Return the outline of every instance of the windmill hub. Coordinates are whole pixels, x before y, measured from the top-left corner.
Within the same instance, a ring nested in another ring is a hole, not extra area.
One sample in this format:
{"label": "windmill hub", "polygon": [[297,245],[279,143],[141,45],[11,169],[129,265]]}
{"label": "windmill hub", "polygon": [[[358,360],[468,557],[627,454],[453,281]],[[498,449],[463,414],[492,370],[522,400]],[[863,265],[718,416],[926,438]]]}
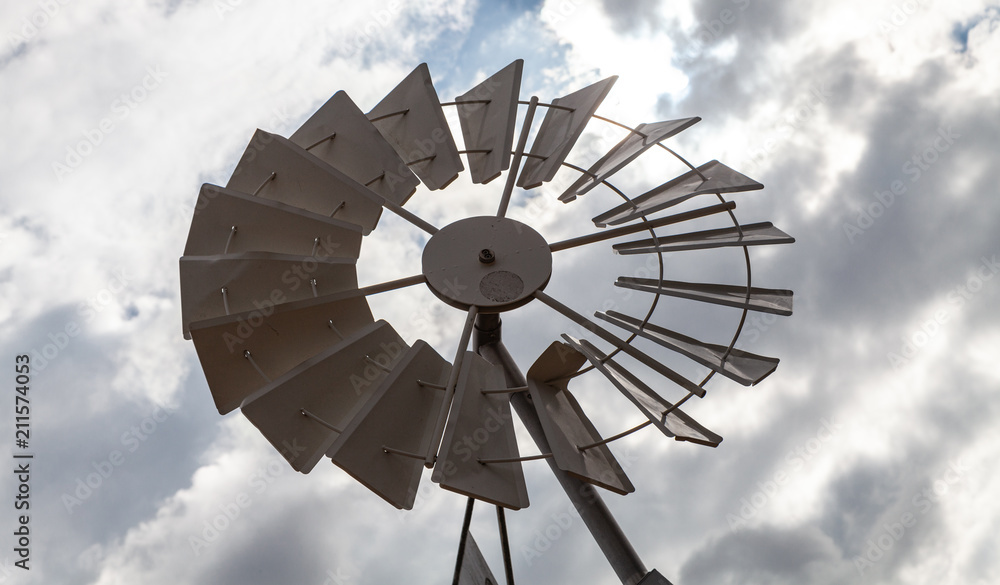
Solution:
{"label": "windmill hub", "polygon": [[431,290],[446,303],[464,310],[476,305],[484,312],[502,312],[522,306],[531,300],[535,292],[544,288],[551,276],[552,256],[548,244],[541,235],[525,224],[505,217],[483,216],[462,219],[441,229],[431,237],[424,249],[422,260],[423,273]]}

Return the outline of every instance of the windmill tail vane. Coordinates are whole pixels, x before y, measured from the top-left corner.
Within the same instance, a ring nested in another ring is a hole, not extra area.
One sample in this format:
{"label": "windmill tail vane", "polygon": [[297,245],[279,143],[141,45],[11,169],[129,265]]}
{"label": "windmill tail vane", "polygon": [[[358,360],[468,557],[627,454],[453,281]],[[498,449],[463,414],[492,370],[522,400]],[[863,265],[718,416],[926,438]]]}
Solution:
{"label": "windmill tail vane", "polygon": [[[623,584],[669,584],[656,570],[648,572],[594,487],[625,495],[636,490],[608,444],[650,426],[678,441],[716,448],[723,439],[679,408],[693,398],[702,398],[715,373],[749,387],[773,373],[779,360],[736,348],[749,311],[791,315],[792,291],[757,287],[751,281],[750,246],[791,243],[795,240],[768,222],[740,224],[728,195],[762,189],[763,185],[715,160],[694,166],[664,142],[698,123],[697,117],[627,126],[595,114],[617,79],[613,76],[548,102],[520,97],[523,61],[517,60],[451,102],[440,102],[426,64],[418,66],[366,114],[342,91],[338,91],[288,138],[257,129],[226,186],[202,185],[180,266],[183,334],[194,344],[218,412],[240,411],[280,453],[289,444],[301,446],[287,462],[305,474],[326,458],[397,509],[412,509],[425,467],[434,483],[469,498],[454,575],[454,583],[497,583],[468,528],[476,499],[496,506],[508,584],[514,583],[504,512],[529,506],[523,463],[544,458],[568,494]],[[545,292],[560,252],[636,235],[646,237],[611,244],[616,255],[650,254],[658,271],[656,278],[620,277],[613,284],[650,300],[644,315],[599,310],[592,318]],[[548,184],[562,170],[573,180],[557,198],[566,205],[594,190],[608,191],[623,202],[592,218],[598,230],[550,243],[529,224],[506,216],[515,193]],[[367,297],[422,285],[465,316],[455,355],[443,357],[423,339],[408,344],[388,322],[373,315]],[[410,276],[373,284],[359,284],[357,266],[362,243],[374,233],[385,210],[426,234],[420,264]],[[505,175],[496,215],[466,217],[439,228],[404,207],[422,184],[429,191],[446,189],[466,170],[473,184],[486,184]],[[501,340],[501,315],[536,301],[560,317],[565,326],[523,375]],[[719,248],[741,248],[746,267],[742,285],[664,279],[664,254]],[[665,327],[654,313],[662,298],[735,309],[740,318],[731,337],[707,342]],[[633,426],[602,435],[571,391],[580,375],[596,371],[644,415]],[[687,170],[642,194],[628,195],[610,181],[615,175],[650,149],[660,150]],[[626,136],[587,168],[566,161],[592,118],[626,129]],[[685,358],[708,370],[702,381],[691,380],[633,342],[641,338],[657,350]],[[531,434],[540,454],[522,456],[515,437],[513,411]],[[632,360],[678,397],[669,400],[624,364]],[[715,217],[724,227],[665,233],[672,226]],[[454,108],[461,126],[462,150],[448,126],[444,108]],[[681,212],[669,209],[700,197],[710,204]]]}

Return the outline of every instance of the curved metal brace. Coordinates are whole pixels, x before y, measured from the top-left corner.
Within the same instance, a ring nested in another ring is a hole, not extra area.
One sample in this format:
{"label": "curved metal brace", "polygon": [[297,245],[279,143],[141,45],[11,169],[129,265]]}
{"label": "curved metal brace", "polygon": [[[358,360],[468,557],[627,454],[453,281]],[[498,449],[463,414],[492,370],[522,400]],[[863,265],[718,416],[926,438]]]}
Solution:
{"label": "curved metal brace", "polygon": [[[741,317],[738,325],[722,359],[723,364],[733,350],[742,332],[747,316],[750,304],[752,280],[752,272],[748,246],[743,245],[746,268],[746,295]],[[709,180],[701,171],[686,159],[675,151],[661,142],[655,143],[668,152],[700,177],[704,181]],[[591,117],[614,125],[645,138],[645,134],[632,127],[595,114]],[[654,312],[661,294],[653,295],[650,307],[642,321],[640,329],[644,328]],[[600,181],[628,203],[635,205],[630,198],[608,181]],[[662,251],[658,251],[657,256],[659,272],[658,281],[662,282],[664,278],[664,267]],[[731,208],[728,212],[731,220],[742,239],[743,235],[742,227]],[[593,176],[588,170],[563,161],[563,165],[585,174]],[[579,376],[593,369],[594,365],[590,365],[567,377],[568,378]],[[716,372],[710,369],[707,376],[697,385],[703,388]],[[659,247],[658,238],[654,230],[650,226],[649,231],[655,246]],[[608,356],[609,360],[620,352],[621,348],[615,348]],[[632,333],[624,343],[630,344],[638,334]],[[717,191],[716,196],[723,204],[728,201]],[[539,104],[549,107],[560,107],[549,104]],[[643,223],[650,221],[645,217],[641,217]]]}

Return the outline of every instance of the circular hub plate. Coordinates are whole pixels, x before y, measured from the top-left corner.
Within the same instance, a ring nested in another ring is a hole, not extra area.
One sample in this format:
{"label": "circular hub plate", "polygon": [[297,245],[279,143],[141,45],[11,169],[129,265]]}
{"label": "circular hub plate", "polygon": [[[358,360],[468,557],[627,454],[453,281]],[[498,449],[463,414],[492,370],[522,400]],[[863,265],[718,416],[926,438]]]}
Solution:
{"label": "circular hub plate", "polygon": [[474,305],[484,312],[503,312],[520,306],[530,301],[535,291],[543,289],[551,277],[552,258],[548,243],[532,228],[518,221],[502,217],[483,216],[462,219],[441,229],[427,242],[422,255],[422,269],[430,289],[445,302],[455,307],[467,310]]}

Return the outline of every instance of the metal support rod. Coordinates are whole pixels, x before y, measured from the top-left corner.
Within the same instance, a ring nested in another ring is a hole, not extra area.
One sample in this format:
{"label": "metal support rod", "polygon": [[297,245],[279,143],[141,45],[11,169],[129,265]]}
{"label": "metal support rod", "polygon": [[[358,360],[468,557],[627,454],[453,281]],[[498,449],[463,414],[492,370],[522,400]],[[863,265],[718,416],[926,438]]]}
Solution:
{"label": "metal support rod", "polygon": [[256,188],[252,194],[253,197],[256,197],[266,184],[272,180],[276,177],[276,172],[271,172],[269,176],[261,182],[259,186]]}
{"label": "metal support rod", "polygon": [[477,463],[485,465],[492,464],[505,463],[529,461],[549,458],[553,457],[553,453],[546,453],[537,455],[518,457],[514,458],[492,459],[477,459]]}
{"label": "metal support rod", "polygon": [[[636,585],[647,575],[648,571],[593,485],[584,482],[559,469],[554,459],[548,459],[550,467],[623,585]],[[508,385],[515,387],[526,386],[527,382],[501,341],[499,316],[495,314],[483,314],[478,317],[473,344],[477,352],[489,362],[503,367]],[[551,450],[528,393],[514,393],[511,398],[512,405],[541,452],[548,454]]]}
{"label": "metal support rod", "polygon": [[244,350],[244,356],[250,363],[262,378],[269,384],[271,383],[271,380],[263,371],[258,365],[253,358],[250,350]]}
{"label": "metal support rod", "polygon": [[386,365],[381,363],[367,355],[366,354],[365,360],[379,369],[387,373],[391,373],[392,369]]}
{"label": "metal support rod", "polygon": [[386,199],[384,199],[382,203],[384,207],[410,223],[432,235],[437,234],[438,228],[393,202]]}
{"label": "metal support rod", "polygon": [[422,387],[443,391],[447,390],[447,387],[444,385],[428,382],[418,379],[417,384]]}
{"label": "metal support rod", "polygon": [[334,301],[372,295],[395,290],[424,283],[427,280],[423,274],[419,274],[373,285],[366,286],[351,290],[334,293],[325,296],[330,302]]}
{"label": "metal support rod", "polygon": [[533,296],[566,317],[584,329],[598,336],[603,340],[657,372],[688,391],[704,398],[705,390],[645,353],[597,325],[597,324],[538,289]]}
{"label": "metal support rod", "polygon": [[343,430],[331,424],[312,413],[303,408],[299,410],[302,415],[312,419],[322,426],[339,434],[343,434]]}
{"label": "metal support rod", "polygon": [[447,102],[440,103],[440,106],[456,106],[468,104],[486,104],[491,103],[492,100],[488,99],[484,99],[480,100],[463,100],[459,101]]}
{"label": "metal support rod", "polygon": [[582,452],[583,451],[607,444],[641,430],[650,425],[652,421],[647,419],[646,421],[627,430],[602,440],[581,446],[577,446],[577,449]]}
{"label": "metal support rod", "polygon": [[404,163],[408,166],[427,161],[432,160],[436,158],[436,154],[425,157],[420,158]]}
{"label": "metal support rod", "polygon": [[478,307],[473,305],[468,312],[466,321],[460,338],[441,409],[431,437],[430,447],[425,459],[425,466],[430,469],[434,466],[439,448],[443,437],[444,429],[459,379],[463,362],[478,313]]}
{"label": "metal support rod", "polygon": [[480,392],[485,395],[488,394],[501,394],[508,393],[525,392],[530,389],[526,386],[521,387],[499,389],[484,389]]}
{"label": "metal support rod", "polygon": [[413,453],[406,451],[393,448],[383,445],[381,450],[386,454],[392,454],[410,458],[415,459],[422,460],[425,458],[424,454]]}
{"label": "metal support rod", "polygon": [[334,132],[306,147],[305,150],[309,151],[322,143],[335,138],[338,133]]}
{"label": "metal support rod", "polygon": [[507,528],[503,506],[496,506],[503,558],[507,585],[514,585],[514,581]]}
{"label": "metal support rod", "polygon": [[459,585],[460,574],[464,556],[467,539],[471,522],[475,499],[470,497],[468,500],[463,525],[458,549],[456,565],[453,580],[453,585]]}
{"label": "metal support rod", "polygon": [[406,115],[410,110],[408,107],[407,109],[378,116],[377,117],[369,118],[369,122],[373,123],[381,120],[396,116]]}
{"label": "metal support rod", "polygon": [[689,392],[685,397],[661,413],[661,422],[665,421],[667,416],[673,411],[678,408],[694,395],[693,393]]}
{"label": "metal support rod", "polygon": [[[559,105],[552,103],[539,103],[540,106],[552,109],[556,109],[570,112],[574,112],[576,110],[570,107]],[[524,105],[529,104],[530,102],[519,100],[517,104]]]}
{"label": "metal support rod", "polygon": [[237,226],[233,225],[226,243],[225,248],[223,253],[228,254],[231,242],[233,238],[236,234],[238,230]]}
{"label": "metal support rod", "polygon": [[606,230],[553,243],[549,246],[551,251],[555,252],[579,246],[598,242],[655,228],[682,222],[727,211],[735,207],[735,202],[727,202],[725,203],[711,206],[643,222]]}
{"label": "metal support rod", "polygon": [[513,159],[510,166],[500,204],[497,213],[497,217],[504,217],[506,213],[515,183],[524,151],[536,108],[538,104],[538,98],[534,95],[530,101],[521,130]]}

